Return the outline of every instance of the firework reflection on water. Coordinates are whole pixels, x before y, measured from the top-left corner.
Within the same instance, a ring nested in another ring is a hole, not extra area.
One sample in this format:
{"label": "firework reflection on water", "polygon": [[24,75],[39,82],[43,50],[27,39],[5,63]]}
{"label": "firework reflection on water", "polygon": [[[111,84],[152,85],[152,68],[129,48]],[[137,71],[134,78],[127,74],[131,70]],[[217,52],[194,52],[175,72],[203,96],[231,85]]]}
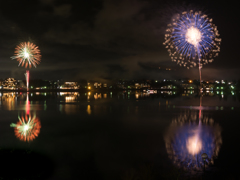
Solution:
{"label": "firework reflection on water", "polygon": [[202,154],[205,153],[208,155],[207,164],[213,164],[215,159],[218,155],[222,142],[221,133],[221,129],[219,125],[211,118],[202,114],[200,118],[198,118],[198,113],[195,111],[186,110],[186,111],[176,118],[174,118],[164,137],[166,145],[166,149],[169,157],[173,162],[176,165],[184,169],[193,170],[198,170],[202,169],[203,165],[203,161],[201,157]]}
{"label": "firework reflection on water", "polygon": [[36,114],[33,114],[33,116],[30,112],[29,114],[23,114],[17,118],[20,120],[15,124],[13,123],[9,126],[14,128],[15,136],[19,139],[23,141],[29,141],[27,142],[34,140],[39,135],[41,127],[41,124],[39,120],[36,116]]}

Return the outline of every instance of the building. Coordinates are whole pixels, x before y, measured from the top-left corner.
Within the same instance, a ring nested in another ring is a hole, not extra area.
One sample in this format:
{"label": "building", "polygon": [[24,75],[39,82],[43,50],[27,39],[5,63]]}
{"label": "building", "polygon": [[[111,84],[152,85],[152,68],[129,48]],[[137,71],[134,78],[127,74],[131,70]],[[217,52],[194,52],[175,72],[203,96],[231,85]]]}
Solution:
{"label": "building", "polygon": [[65,82],[64,84],[60,86],[60,89],[79,89],[79,86],[77,82]]}
{"label": "building", "polygon": [[198,89],[198,86],[197,85],[190,82],[191,83],[185,83],[185,82],[181,84],[181,87],[185,90],[189,90]]}
{"label": "building", "polygon": [[93,86],[96,88],[102,88],[102,83],[96,82],[95,82]]}
{"label": "building", "polygon": [[17,81],[13,78],[8,78],[4,80],[1,85],[2,89],[16,90],[17,88]]}

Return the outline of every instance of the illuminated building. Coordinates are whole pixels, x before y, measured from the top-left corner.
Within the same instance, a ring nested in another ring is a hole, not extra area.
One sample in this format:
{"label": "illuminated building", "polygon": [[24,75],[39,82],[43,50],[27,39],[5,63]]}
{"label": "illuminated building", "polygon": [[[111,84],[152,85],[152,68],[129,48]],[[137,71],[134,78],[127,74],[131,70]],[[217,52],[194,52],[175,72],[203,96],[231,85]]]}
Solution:
{"label": "illuminated building", "polygon": [[9,78],[5,79],[2,83],[2,88],[4,89],[8,89],[11,90],[9,89],[13,90],[17,89],[17,81],[13,78]]}
{"label": "illuminated building", "polygon": [[150,84],[146,83],[141,83],[141,88],[150,88]]}
{"label": "illuminated building", "polygon": [[162,86],[161,89],[173,89],[173,86],[171,85],[164,85],[166,86]]}
{"label": "illuminated building", "polygon": [[102,87],[102,83],[95,82],[93,86],[96,88],[101,88]]}
{"label": "illuminated building", "polygon": [[141,87],[142,86],[138,83],[135,83],[135,89],[140,89]]}
{"label": "illuminated building", "polygon": [[192,83],[182,83],[181,85],[183,89],[197,89],[197,85]]}
{"label": "illuminated building", "polygon": [[79,89],[79,86],[77,82],[65,82],[63,86],[62,84],[60,87],[60,89]]}
{"label": "illuminated building", "polygon": [[205,91],[206,89],[206,92],[212,91],[214,88],[214,84],[213,83],[205,82],[207,83],[202,83],[202,86]]}

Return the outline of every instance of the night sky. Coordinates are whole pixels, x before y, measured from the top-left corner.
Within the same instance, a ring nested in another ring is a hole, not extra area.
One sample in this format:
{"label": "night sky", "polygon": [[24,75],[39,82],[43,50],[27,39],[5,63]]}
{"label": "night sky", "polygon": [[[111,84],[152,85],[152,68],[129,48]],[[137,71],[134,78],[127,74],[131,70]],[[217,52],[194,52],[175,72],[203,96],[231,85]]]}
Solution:
{"label": "night sky", "polygon": [[[181,1],[141,0],[95,0],[87,1],[65,0],[23,0],[19,1],[13,0],[8,0],[0,3],[0,74],[0,78],[4,79],[8,77],[13,77],[17,79],[24,79],[25,67],[18,67],[18,62],[10,58],[14,53],[15,47],[21,42],[26,41],[30,41],[36,44],[41,51],[42,57],[41,64],[36,68],[31,68],[30,73],[30,78],[37,79],[73,81],[82,79],[103,81],[121,79],[142,79],[185,78],[198,79],[198,68],[187,69],[179,66],[171,60],[166,49],[163,45],[165,32],[168,23],[171,23],[171,18],[178,13],[191,9],[204,12],[208,17],[213,18],[213,22],[218,28],[222,41],[220,54],[213,62],[203,67],[202,74],[203,80],[214,79],[220,79],[235,80],[240,79],[239,42],[239,11],[237,2],[225,1],[220,1],[216,2],[207,0],[197,1]],[[171,71],[163,70],[170,67]]]}

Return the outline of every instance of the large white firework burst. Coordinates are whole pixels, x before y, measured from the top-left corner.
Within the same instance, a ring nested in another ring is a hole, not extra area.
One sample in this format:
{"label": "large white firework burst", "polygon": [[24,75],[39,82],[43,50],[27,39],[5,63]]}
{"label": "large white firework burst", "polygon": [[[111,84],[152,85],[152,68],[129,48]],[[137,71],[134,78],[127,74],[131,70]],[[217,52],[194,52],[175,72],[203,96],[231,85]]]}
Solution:
{"label": "large white firework burst", "polygon": [[165,36],[165,42],[163,43],[168,50],[170,56],[172,60],[181,66],[187,67],[187,68],[196,66],[198,64],[201,68],[203,64],[207,64],[208,62],[212,62],[214,57],[218,56],[220,49],[221,39],[219,38],[220,34],[219,34],[216,26],[212,23],[212,19],[210,19],[205,15],[200,12],[194,12],[191,10],[188,12],[183,12],[182,14],[178,14],[172,21],[172,23],[168,25]]}

